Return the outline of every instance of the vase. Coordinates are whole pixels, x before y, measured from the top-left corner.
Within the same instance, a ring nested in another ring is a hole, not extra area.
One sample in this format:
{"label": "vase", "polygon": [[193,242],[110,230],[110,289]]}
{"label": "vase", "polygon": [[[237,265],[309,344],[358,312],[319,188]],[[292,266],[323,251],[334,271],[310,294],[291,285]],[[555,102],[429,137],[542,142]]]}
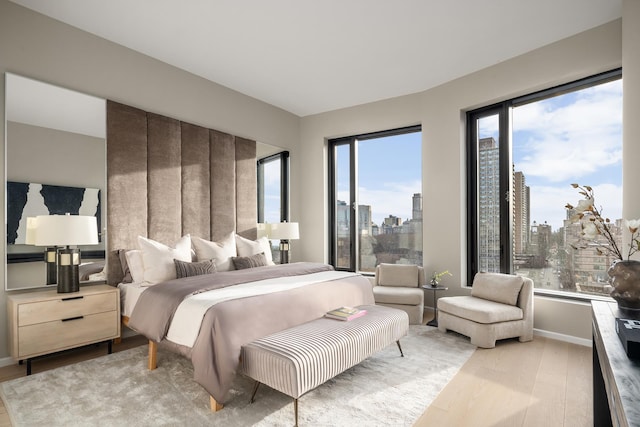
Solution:
{"label": "vase", "polygon": [[617,261],[609,268],[608,273],[613,290],[609,295],[616,301],[621,312],[633,315],[640,315],[640,261],[632,260]]}

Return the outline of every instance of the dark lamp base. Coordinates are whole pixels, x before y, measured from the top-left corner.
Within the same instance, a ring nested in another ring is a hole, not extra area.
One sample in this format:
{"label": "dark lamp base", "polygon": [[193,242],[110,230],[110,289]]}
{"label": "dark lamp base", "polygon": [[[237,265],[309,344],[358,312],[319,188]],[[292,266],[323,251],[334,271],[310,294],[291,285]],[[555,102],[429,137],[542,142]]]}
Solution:
{"label": "dark lamp base", "polygon": [[58,253],[58,262],[57,293],[68,293],[79,292],[80,288],[79,283],[80,250],[67,248],[65,249],[60,249]]}

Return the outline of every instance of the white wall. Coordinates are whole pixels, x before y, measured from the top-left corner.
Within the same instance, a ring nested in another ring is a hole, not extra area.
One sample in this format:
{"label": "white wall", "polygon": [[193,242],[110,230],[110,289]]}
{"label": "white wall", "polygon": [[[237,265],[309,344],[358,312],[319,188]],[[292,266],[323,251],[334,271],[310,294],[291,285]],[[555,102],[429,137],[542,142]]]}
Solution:
{"label": "white wall", "polygon": [[[446,295],[466,295],[470,291],[463,287],[466,276],[465,134],[464,117],[465,111],[616,68],[622,65],[621,24],[619,20],[453,81],[422,93],[302,118],[300,150],[292,158],[293,218],[300,222],[302,238],[293,253],[293,259],[327,261],[327,158],[326,139],[334,137],[384,130],[421,122],[423,137],[423,172],[424,264],[427,270],[450,270],[455,277],[446,279],[450,288]],[[590,305],[583,303],[566,303],[561,300],[536,298],[536,327],[553,333],[571,335],[586,340],[590,339]],[[325,158],[324,165],[317,161]]]}

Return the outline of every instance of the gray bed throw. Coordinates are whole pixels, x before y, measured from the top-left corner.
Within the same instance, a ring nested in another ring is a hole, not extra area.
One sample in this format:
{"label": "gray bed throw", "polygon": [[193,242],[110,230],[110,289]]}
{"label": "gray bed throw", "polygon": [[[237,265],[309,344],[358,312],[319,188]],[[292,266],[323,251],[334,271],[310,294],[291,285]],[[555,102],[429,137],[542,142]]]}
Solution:
{"label": "gray bed throw", "polygon": [[[198,337],[191,351],[191,358],[194,368],[194,378],[219,403],[225,402],[229,388],[238,369],[241,346],[261,337],[322,317],[327,311],[342,306],[353,306],[374,303],[371,283],[364,277],[357,275],[340,279],[316,283],[285,291],[227,301],[215,305],[205,314]],[[329,265],[313,263],[295,263],[218,273],[174,280],[152,286],[141,295],[130,317],[129,326],[154,341],[159,342],[163,340],[169,327],[173,313],[184,298],[192,294],[248,282],[279,277],[303,275],[334,269]]]}

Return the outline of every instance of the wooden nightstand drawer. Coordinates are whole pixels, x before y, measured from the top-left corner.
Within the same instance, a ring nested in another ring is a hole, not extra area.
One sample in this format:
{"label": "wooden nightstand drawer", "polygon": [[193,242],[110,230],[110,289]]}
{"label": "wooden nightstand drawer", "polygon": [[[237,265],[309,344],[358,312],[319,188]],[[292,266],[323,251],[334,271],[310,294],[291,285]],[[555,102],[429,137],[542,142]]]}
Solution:
{"label": "wooden nightstand drawer", "polygon": [[31,359],[38,356],[85,345],[114,339],[120,337],[120,305],[118,288],[106,285],[82,286],[79,292],[64,294],[58,293],[54,290],[20,293],[7,296],[7,309],[9,324],[9,340],[12,357],[17,360],[27,360],[27,372],[30,372]]}
{"label": "wooden nightstand drawer", "polygon": [[19,327],[18,332],[19,358],[31,357],[108,339],[118,335],[118,314],[116,310],[102,313],[83,316],[76,318],[72,317],[66,320],[59,320]]}
{"label": "wooden nightstand drawer", "polygon": [[18,323],[19,327],[73,317],[82,316],[116,310],[118,302],[113,292],[99,294],[80,296],[75,296],[71,294],[54,299],[45,301],[38,301],[21,304],[18,308]]}

